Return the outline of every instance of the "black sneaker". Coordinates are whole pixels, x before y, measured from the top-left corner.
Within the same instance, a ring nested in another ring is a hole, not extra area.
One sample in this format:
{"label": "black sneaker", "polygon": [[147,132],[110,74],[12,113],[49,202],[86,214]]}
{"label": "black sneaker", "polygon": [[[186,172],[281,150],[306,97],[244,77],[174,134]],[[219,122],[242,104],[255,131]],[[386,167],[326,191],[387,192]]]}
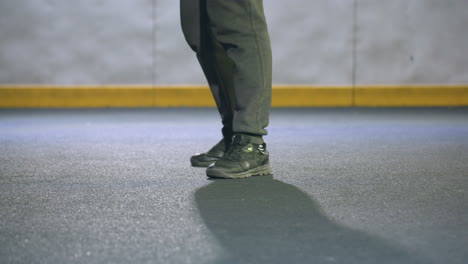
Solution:
{"label": "black sneaker", "polygon": [[216,161],[223,156],[226,150],[226,143],[224,139],[223,139],[211,148],[208,152],[204,153],[200,153],[196,154],[190,158],[191,165],[195,167],[207,167]]}
{"label": "black sneaker", "polygon": [[249,136],[241,134],[237,134],[233,136],[232,142],[227,152],[214,163],[209,166],[206,171],[207,176],[213,178],[228,178],[232,179],[237,178],[245,178],[253,176],[273,174],[269,164],[269,154],[266,148],[266,144],[256,144],[251,142],[252,138]]}

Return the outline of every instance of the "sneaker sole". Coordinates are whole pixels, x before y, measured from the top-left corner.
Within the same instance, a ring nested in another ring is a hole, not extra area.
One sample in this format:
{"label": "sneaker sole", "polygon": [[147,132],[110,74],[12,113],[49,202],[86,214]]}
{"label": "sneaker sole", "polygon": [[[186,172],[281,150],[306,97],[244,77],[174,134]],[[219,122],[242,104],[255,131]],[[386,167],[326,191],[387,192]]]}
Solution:
{"label": "sneaker sole", "polygon": [[194,167],[206,168],[210,165],[216,161],[208,162],[193,162],[192,160],[191,165]]}
{"label": "sneaker sole", "polygon": [[238,173],[228,173],[220,171],[211,171],[207,170],[207,176],[211,178],[233,179],[237,179],[246,178],[254,176],[270,175],[272,174],[272,170],[269,164],[265,164],[267,165],[260,166],[244,172]]}
{"label": "sneaker sole", "polygon": [[212,164],[217,160],[207,161],[199,161],[195,159],[192,159],[191,157],[190,162],[193,167],[201,167],[206,168],[210,165]]}

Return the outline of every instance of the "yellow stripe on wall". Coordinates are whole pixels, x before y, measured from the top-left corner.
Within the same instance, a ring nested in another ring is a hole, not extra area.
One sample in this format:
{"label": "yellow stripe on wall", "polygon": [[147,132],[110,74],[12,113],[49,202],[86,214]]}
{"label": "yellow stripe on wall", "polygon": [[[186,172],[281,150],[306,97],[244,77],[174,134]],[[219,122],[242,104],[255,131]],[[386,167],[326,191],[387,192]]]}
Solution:
{"label": "yellow stripe on wall", "polygon": [[426,86],[421,85],[419,86],[359,86],[355,88],[354,105],[357,106],[468,106],[468,85],[456,85],[446,86],[448,85]]}
{"label": "yellow stripe on wall", "polygon": [[309,107],[314,106],[319,107],[342,106],[352,106],[352,87],[340,86],[293,86],[283,85],[273,87],[272,102],[273,107]]}
{"label": "yellow stripe on wall", "polygon": [[[0,85],[0,107],[5,108],[58,107],[175,107],[214,107],[215,105],[208,87],[204,86],[186,86],[182,85],[168,86],[133,85],[129,86],[118,85],[72,86]],[[275,85],[273,89],[273,96],[272,103],[274,107],[323,107],[370,106],[374,107],[395,106],[468,106],[468,85],[434,85],[380,86],[376,85],[362,86],[320,86],[298,85]]]}

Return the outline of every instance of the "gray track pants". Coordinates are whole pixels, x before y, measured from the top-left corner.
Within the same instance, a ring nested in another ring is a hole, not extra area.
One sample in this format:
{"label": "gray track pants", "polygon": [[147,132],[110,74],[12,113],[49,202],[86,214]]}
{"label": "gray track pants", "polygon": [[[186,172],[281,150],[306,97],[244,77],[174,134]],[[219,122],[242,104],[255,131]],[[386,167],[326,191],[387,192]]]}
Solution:
{"label": "gray track pants", "polygon": [[271,105],[272,60],[270,40],[264,15],[262,0],[181,0],[181,19],[183,32],[188,43],[195,52],[208,82],[222,119],[224,136],[228,137],[235,133],[243,133],[261,136],[267,134],[266,128],[269,121],[269,113]]}

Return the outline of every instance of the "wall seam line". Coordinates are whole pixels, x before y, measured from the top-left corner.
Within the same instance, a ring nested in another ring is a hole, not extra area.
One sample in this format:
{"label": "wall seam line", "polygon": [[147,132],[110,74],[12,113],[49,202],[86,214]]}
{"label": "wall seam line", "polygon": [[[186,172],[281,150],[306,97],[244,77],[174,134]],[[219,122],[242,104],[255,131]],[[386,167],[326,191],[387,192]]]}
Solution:
{"label": "wall seam line", "polygon": [[155,89],[156,81],[156,1],[158,0],[151,0],[152,10],[151,18],[152,24],[152,29],[151,52],[152,56],[151,67],[151,79],[152,99],[152,106],[154,107],[156,104],[156,87]]}
{"label": "wall seam line", "polygon": [[357,51],[358,25],[357,21],[358,11],[358,0],[353,0],[353,4],[352,25],[352,78],[352,85],[351,104],[352,106],[356,106],[356,93],[357,71]]}

